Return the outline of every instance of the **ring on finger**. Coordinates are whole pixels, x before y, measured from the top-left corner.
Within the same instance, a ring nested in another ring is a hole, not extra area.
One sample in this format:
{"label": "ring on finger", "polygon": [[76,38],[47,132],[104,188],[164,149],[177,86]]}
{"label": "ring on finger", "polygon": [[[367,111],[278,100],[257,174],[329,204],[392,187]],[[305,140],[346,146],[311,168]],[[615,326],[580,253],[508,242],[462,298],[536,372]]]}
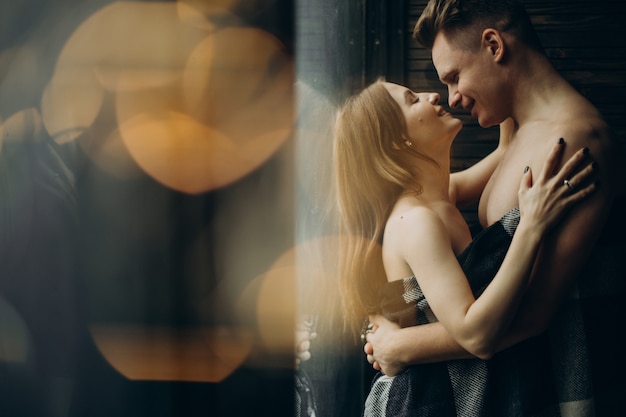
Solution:
{"label": "ring on finger", "polygon": [[362,343],[366,343],[366,335],[371,332],[373,325],[369,320],[365,320],[364,324],[363,322],[362,330],[360,336]]}
{"label": "ring on finger", "polygon": [[368,321],[365,322],[360,336],[361,338],[362,343],[366,343],[367,342],[366,338],[367,334],[372,333],[374,330],[374,324]]}
{"label": "ring on finger", "polygon": [[365,343],[367,342],[366,338],[367,334],[372,333],[373,333],[373,329],[372,328],[368,328],[363,332],[361,334],[361,340],[364,344]]}
{"label": "ring on finger", "polygon": [[574,191],[574,187],[569,180],[565,179],[563,182],[563,184],[567,186],[571,191]]}

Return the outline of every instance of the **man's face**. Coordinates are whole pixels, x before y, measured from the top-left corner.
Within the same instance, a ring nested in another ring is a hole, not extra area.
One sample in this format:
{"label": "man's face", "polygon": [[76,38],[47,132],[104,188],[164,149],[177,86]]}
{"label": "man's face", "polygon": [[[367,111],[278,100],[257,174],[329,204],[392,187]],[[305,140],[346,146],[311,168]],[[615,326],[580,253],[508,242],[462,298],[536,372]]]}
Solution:
{"label": "man's face", "polygon": [[481,127],[489,127],[500,123],[499,116],[492,110],[498,108],[501,94],[497,94],[494,62],[485,47],[474,51],[465,50],[452,45],[441,31],[436,37],[432,50],[432,60],[440,79],[448,88],[448,100],[451,108],[461,107],[471,112],[472,117],[476,117]]}

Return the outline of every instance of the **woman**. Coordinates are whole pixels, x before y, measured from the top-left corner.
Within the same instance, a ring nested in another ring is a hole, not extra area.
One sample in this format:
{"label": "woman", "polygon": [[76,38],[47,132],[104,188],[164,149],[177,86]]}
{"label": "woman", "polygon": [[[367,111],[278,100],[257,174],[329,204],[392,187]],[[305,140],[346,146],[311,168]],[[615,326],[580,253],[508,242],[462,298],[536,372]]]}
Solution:
{"label": "woman", "polygon": [[[513,236],[494,247],[503,252],[504,261],[494,277],[478,273],[476,277],[467,277],[457,257],[462,254],[473,238],[456,204],[477,200],[506,145],[509,125],[502,125],[500,147],[484,160],[465,171],[450,175],[450,146],[463,125],[438,105],[439,97],[436,93],[415,93],[404,87],[379,80],[347,102],[338,114],[335,135],[335,157],[340,219],[347,239],[340,269],[341,285],[347,316],[353,324],[372,314],[382,313],[404,327],[439,320],[450,334],[466,351],[479,358],[489,358],[514,315],[527,283],[531,267],[543,237],[569,207],[583,199],[595,189],[595,185],[587,181],[594,168],[592,163],[575,172],[585,157],[586,152],[579,151],[554,175],[564,146],[562,140],[557,143],[534,184],[532,171],[527,167],[519,189],[519,208],[508,213],[499,224],[503,235]],[[450,404],[448,370],[445,364],[431,364],[414,367],[395,378],[378,375],[366,404],[365,415],[386,415],[384,410],[391,414],[422,407],[432,415],[454,415],[454,404]],[[567,177],[574,188],[562,185]],[[403,389],[412,395],[402,395]]]}

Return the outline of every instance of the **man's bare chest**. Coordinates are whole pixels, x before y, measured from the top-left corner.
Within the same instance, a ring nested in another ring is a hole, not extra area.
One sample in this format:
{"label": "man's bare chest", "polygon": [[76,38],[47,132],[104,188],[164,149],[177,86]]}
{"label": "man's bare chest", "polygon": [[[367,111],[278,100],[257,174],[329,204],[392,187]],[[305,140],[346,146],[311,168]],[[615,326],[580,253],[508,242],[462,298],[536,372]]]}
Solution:
{"label": "man's bare chest", "polygon": [[516,146],[511,146],[507,151],[485,187],[479,203],[479,220],[484,227],[492,224],[499,220],[509,211],[518,205],[518,193],[521,180],[526,166],[530,166],[534,179],[538,176],[544,161],[538,156],[546,154],[536,146],[532,147],[524,148]]}

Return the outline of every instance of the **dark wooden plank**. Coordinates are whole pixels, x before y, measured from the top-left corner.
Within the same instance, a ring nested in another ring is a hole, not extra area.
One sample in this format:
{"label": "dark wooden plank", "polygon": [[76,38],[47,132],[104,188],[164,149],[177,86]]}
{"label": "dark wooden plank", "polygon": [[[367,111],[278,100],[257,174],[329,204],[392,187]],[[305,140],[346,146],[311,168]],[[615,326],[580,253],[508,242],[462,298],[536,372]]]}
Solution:
{"label": "dark wooden plank", "polygon": [[370,83],[383,74],[387,79],[401,84],[405,84],[405,54],[407,49],[405,44],[409,38],[405,30],[406,26],[405,21],[406,13],[405,8],[407,0],[399,0],[392,2],[385,2],[373,1],[367,2],[365,36],[365,83]]}

